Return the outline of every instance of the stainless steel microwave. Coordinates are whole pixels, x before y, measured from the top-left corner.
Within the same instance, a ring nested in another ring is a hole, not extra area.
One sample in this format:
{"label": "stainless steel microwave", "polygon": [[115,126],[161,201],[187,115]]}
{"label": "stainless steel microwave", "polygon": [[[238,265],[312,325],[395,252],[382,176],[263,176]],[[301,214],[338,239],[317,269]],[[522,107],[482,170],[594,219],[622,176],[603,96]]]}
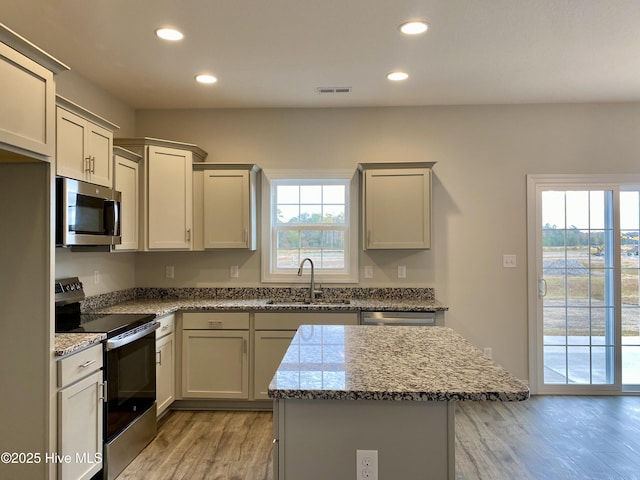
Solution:
{"label": "stainless steel microwave", "polygon": [[63,177],[56,177],[56,246],[73,246],[116,245],[121,243],[121,194],[113,189]]}

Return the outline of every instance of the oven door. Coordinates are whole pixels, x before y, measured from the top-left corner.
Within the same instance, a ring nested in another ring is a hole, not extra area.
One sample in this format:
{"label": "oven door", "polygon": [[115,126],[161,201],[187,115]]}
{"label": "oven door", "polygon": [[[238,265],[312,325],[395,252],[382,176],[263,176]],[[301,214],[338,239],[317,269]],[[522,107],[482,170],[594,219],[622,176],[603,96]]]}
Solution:
{"label": "oven door", "polygon": [[105,352],[105,363],[107,367],[105,373],[107,381],[108,397],[105,418],[105,441],[109,442],[140,416],[155,404],[156,396],[155,336],[155,329],[148,334],[134,341]]}

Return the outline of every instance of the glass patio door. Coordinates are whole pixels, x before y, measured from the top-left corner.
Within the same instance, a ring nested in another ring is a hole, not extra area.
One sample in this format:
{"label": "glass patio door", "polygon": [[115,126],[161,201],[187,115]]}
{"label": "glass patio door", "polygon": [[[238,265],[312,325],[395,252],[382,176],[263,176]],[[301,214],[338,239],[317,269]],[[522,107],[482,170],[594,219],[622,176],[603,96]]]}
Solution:
{"label": "glass patio door", "polygon": [[583,393],[640,391],[640,177],[636,175],[616,176],[551,176],[533,175],[528,177],[529,259],[530,381],[533,393]]}
{"label": "glass patio door", "polygon": [[545,385],[612,385],[616,384],[615,351],[616,342],[615,329],[615,243],[613,213],[613,190],[585,190],[546,190],[541,192],[542,218],[541,232],[542,248],[543,360],[543,381]]}

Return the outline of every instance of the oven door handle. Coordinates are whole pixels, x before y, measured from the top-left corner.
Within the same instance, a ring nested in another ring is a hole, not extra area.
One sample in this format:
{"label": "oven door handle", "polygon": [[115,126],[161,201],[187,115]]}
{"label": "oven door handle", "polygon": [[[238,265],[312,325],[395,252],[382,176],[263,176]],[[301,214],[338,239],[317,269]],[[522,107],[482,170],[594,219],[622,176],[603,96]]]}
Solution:
{"label": "oven door handle", "polygon": [[105,346],[105,351],[110,351],[119,348],[135,341],[143,337],[156,330],[160,327],[160,322],[155,322],[148,327],[133,334],[120,338],[115,337],[115,338],[107,340]]}

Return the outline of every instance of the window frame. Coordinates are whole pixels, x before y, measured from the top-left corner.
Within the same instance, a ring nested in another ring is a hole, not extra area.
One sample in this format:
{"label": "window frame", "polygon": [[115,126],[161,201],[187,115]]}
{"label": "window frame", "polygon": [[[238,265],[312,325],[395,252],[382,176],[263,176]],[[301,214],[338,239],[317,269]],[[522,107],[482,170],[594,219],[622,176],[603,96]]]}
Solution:
{"label": "window frame", "polygon": [[[262,198],[261,253],[261,281],[267,283],[308,283],[308,276],[297,277],[297,268],[285,269],[276,269],[275,264],[275,246],[277,231],[274,227],[273,209],[274,195],[274,189],[271,183],[290,183],[295,184],[295,180],[316,182],[320,184],[323,180],[334,181],[344,181],[346,186],[345,197],[345,209],[346,225],[338,229],[345,232],[345,268],[340,270],[326,270],[315,265],[315,279],[317,283],[355,283],[359,281],[358,221],[359,203],[357,171],[345,170],[321,170],[311,171],[291,170],[267,171],[263,170],[261,200]],[[308,230],[321,229],[325,226],[320,224],[307,224]],[[296,230],[304,230],[305,224],[301,224]],[[331,227],[332,224],[326,224],[327,229],[337,229]]]}

